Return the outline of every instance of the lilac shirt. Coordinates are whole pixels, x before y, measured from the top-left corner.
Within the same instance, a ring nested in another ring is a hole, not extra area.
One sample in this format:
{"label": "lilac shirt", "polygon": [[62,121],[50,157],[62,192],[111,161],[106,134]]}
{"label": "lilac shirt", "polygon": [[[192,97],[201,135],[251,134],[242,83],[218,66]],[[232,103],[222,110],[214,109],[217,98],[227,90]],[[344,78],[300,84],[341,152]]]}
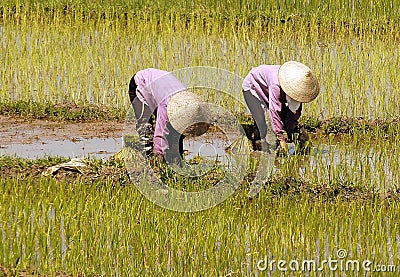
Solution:
{"label": "lilac shirt", "polygon": [[272,127],[274,132],[279,137],[285,130],[289,133],[293,132],[298,127],[298,119],[300,118],[302,109],[302,104],[294,114],[287,106],[286,95],[279,85],[278,76],[278,71],[281,65],[260,65],[260,66],[253,68],[245,78],[242,86],[243,90],[251,90],[254,95],[254,93],[268,106]]}
{"label": "lilac shirt", "polygon": [[184,85],[169,72],[152,68],[149,68],[144,70],[138,71],[135,75],[134,79],[137,86],[136,92],[139,100],[149,106],[149,107],[153,112],[157,107],[157,114],[156,125],[154,135],[154,150],[157,155],[163,155],[168,147],[168,142],[166,138],[170,131],[166,127],[169,120],[167,113],[167,104],[170,98],[173,94],[186,89]]}

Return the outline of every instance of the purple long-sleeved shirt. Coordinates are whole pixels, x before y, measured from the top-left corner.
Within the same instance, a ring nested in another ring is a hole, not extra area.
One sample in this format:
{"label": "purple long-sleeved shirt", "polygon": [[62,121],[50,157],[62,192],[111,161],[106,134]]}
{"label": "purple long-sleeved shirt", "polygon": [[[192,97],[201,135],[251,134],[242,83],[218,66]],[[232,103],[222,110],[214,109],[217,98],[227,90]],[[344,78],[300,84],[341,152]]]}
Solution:
{"label": "purple long-sleeved shirt", "polygon": [[167,107],[168,102],[172,95],[180,91],[186,90],[185,86],[171,73],[169,72],[152,68],[149,68],[144,70],[138,71],[135,75],[134,79],[137,86],[136,90],[138,99],[145,104],[153,111],[157,108],[157,112],[156,125],[154,135],[154,150],[157,155],[163,155],[168,147],[168,142],[166,138],[170,131],[166,127],[168,122]]}
{"label": "purple long-sleeved shirt", "polygon": [[278,79],[278,71],[281,65],[261,65],[251,69],[249,73],[245,78],[242,86],[243,90],[249,90],[263,101],[265,102],[269,111],[272,127],[274,132],[278,137],[285,131],[289,133],[293,132],[298,127],[298,119],[301,117],[302,106],[301,104],[294,114],[287,106],[287,101],[285,92],[281,88]]}

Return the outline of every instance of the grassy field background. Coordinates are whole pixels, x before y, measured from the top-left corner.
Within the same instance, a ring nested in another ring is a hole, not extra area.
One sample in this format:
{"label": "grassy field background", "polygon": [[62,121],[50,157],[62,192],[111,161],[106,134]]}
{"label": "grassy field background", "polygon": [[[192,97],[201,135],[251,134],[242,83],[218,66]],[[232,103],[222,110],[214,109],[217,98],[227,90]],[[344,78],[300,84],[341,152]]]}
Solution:
{"label": "grassy field background", "polygon": [[[101,1],[82,2],[78,1],[6,1],[0,6],[1,24],[0,29],[2,50],[0,56],[4,65],[0,70],[0,93],[2,100],[30,99],[39,102],[72,102],[80,105],[101,104],[122,109],[127,109],[127,85],[132,74],[143,68],[154,67],[172,71],[194,66],[218,67],[244,77],[251,68],[260,64],[281,64],[288,60],[298,60],[310,66],[320,79],[322,93],[316,102],[306,106],[306,114],[314,118],[324,119],[336,116],[343,116],[388,119],[398,114],[399,106],[396,97],[400,82],[397,72],[399,65],[398,43],[399,39],[399,4],[395,1],[292,1],[266,1],[262,4],[252,1],[179,1],[173,4],[166,1],[140,2],[119,0],[108,3]],[[240,86],[236,91],[228,92],[241,97]]]}

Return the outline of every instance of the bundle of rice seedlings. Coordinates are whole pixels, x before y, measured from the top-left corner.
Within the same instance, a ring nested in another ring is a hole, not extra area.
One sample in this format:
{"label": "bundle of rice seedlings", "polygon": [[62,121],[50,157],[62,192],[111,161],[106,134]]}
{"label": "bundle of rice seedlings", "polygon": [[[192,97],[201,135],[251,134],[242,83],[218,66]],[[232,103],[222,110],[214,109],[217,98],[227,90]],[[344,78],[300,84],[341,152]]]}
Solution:
{"label": "bundle of rice seedlings", "polygon": [[249,155],[251,151],[251,146],[250,142],[246,136],[244,135],[240,135],[236,140],[232,142],[232,144],[225,149],[226,151],[230,152],[235,155]]}
{"label": "bundle of rice seedlings", "polygon": [[110,157],[110,161],[111,160],[119,162],[125,162],[126,160],[130,161],[135,159],[139,153],[136,151],[131,147],[128,147],[126,146],[122,148],[119,151]]}

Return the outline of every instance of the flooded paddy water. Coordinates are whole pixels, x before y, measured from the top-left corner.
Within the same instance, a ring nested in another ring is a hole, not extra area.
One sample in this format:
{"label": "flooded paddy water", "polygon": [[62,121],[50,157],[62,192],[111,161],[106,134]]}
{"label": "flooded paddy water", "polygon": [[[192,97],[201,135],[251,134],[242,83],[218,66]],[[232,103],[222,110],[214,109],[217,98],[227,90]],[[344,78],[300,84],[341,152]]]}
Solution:
{"label": "flooded paddy water", "polygon": [[[3,117],[0,126],[0,155],[4,155],[32,159],[47,157],[63,157],[67,158],[86,157],[107,160],[123,147],[123,124],[113,122],[101,123],[85,123],[67,124],[37,120],[29,122],[21,119]],[[400,161],[399,156],[395,155],[398,151],[395,147],[391,147],[390,143],[378,144],[371,142],[362,144],[358,143],[353,145],[351,141],[330,143],[324,142],[315,142],[309,154],[298,160],[295,171],[291,171],[291,174],[303,179],[319,183],[331,180],[361,182],[367,187],[373,188],[378,191],[393,188],[399,183],[400,179],[398,168]],[[221,132],[212,132],[196,138],[189,138],[184,140],[185,158],[189,160],[200,157],[224,166],[229,164],[230,156],[226,150],[231,143]],[[260,167],[259,171],[277,170],[279,166],[275,163],[272,169]],[[294,146],[290,144],[289,153],[294,154]],[[255,155],[253,159],[257,162],[260,156]]]}
{"label": "flooded paddy water", "polygon": [[[4,117],[0,121],[0,155],[5,155],[31,159],[56,156],[69,158],[80,157],[87,157],[105,159],[109,158],[123,147],[123,124],[113,122],[101,123],[86,123],[68,124],[35,120],[31,122]],[[216,135],[214,138],[212,134],[204,136],[199,139],[184,139],[184,146],[188,160],[199,155],[205,158],[223,163],[226,155],[225,149],[230,144],[223,140],[220,135]]]}
{"label": "flooded paddy water", "polygon": [[87,139],[76,137],[74,141],[68,140],[46,140],[23,144],[24,143],[14,143],[7,145],[2,145],[0,149],[0,155],[7,155],[24,158],[33,159],[47,157],[65,157],[69,158],[76,157],[86,157],[106,159],[117,152],[121,147],[122,138],[91,138]]}
{"label": "flooded paddy water", "polygon": [[56,122],[50,122],[42,120],[34,120],[30,121],[3,116],[0,119],[0,155],[6,155],[32,159],[40,158],[45,156],[76,157],[90,156],[100,158],[107,158],[120,148],[122,139],[117,138],[121,136],[123,125],[116,123],[86,123],[68,124]]}

